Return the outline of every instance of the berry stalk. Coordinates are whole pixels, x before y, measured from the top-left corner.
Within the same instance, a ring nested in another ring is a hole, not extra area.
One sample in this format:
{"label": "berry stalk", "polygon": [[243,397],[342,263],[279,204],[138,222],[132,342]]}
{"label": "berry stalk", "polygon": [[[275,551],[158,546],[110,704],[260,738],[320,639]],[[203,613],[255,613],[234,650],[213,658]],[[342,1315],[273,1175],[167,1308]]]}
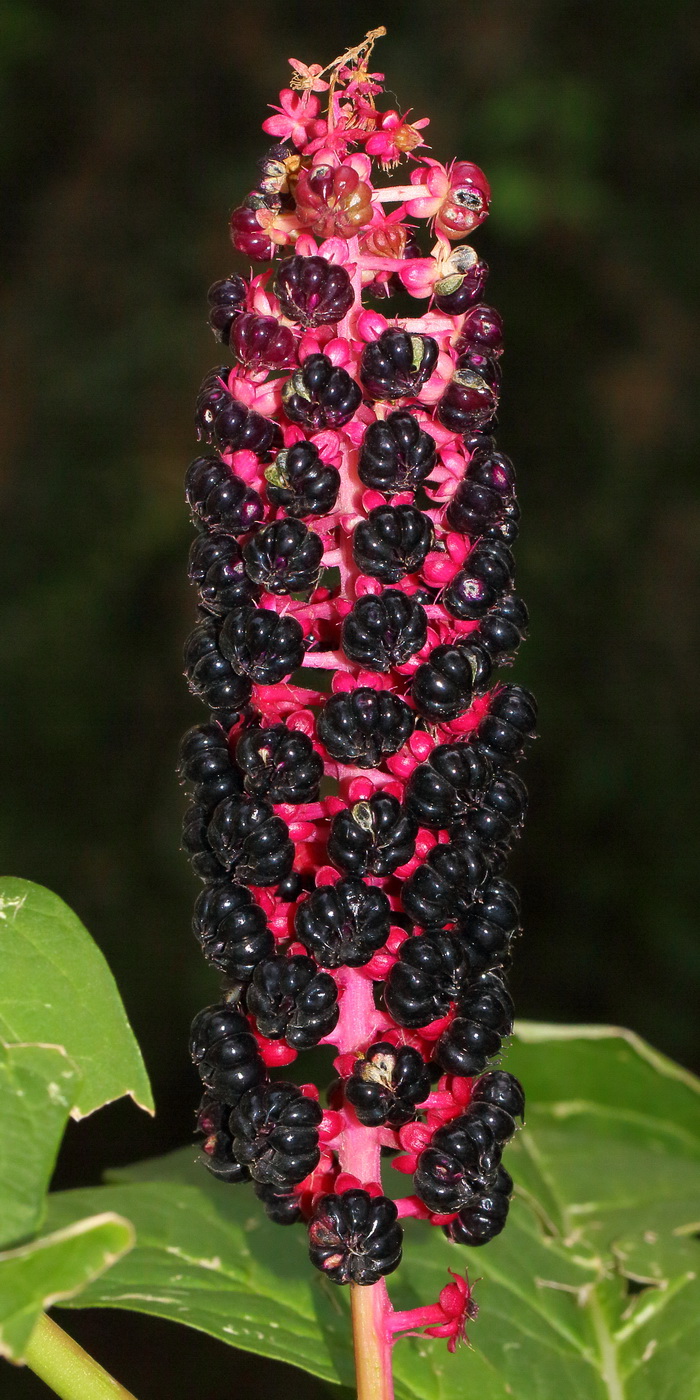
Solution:
{"label": "berry stalk", "polygon": [[[503,324],[481,297],[489,269],[464,239],[488,214],[490,192],[483,172],[465,160],[445,166],[425,153],[422,121],[377,106],[382,77],[366,70],[373,36],[325,69],[291,60],[294,76],[263,128],[278,141],[261,160],[259,182],[231,217],[231,241],[244,256],[268,265],[259,275],[227,277],[209,289],[210,324],[235,364],[215,366],[201,387],[196,410],[197,436],[211,449],[187,470],[187,497],[198,533],[189,558],[201,616],[184,649],[188,683],[212,713],[181,742],[181,773],[194,788],[183,843],[205,887],[195,906],[194,930],[206,959],[224,977],[221,999],[194,1019],[191,1048],[205,1090],[198,1116],[207,1168],[224,1183],[250,1182],[271,1220],[308,1227],[310,1262],[333,1283],[349,1284],[362,1400],[391,1396],[391,1348],[398,1335],[419,1330],[457,1345],[476,1309],[466,1277],[454,1273],[436,1302],[394,1314],[384,1279],[400,1265],[405,1217],[441,1228],[452,1242],[480,1248],[504,1228],[513,1184],[500,1159],[524,1109],[523,1088],[495,1065],[514,1018],[506,979],[520,925],[519,895],[502,873],[525,814],[528,796],[515,768],[536,725],[534,697],[494,673],[511,662],[527,628],[527,608],[515,592],[513,547],[520,526],[513,465],[496,443]],[[315,1085],[277,1080],[275,1070],[318,1043],[334,1045],[336,1077],[323,1107]],[[393,1199],[380,1175],[382,1149],[397,1172],[413,1176],[413,1192]],[[407,159],[414,163],[409,182],[386,187],[373,177]],[[426,303],[417,317],[394,314],[403,293]]]}

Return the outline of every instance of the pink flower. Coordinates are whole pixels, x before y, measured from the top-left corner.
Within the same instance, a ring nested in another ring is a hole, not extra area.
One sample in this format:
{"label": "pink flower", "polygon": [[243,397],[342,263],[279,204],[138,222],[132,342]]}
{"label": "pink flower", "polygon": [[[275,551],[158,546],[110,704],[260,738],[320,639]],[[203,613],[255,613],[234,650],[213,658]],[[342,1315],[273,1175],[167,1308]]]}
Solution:
{"label": "pink flower", "polygon": [[382,116],[378,128],[369,138],[366,144],[368,154],[379,157],[383,169],[388,170],[417,147],[425,144],[419,133],[421,129],[429,124],[429,119],[425,118],[413,123],[407,122],[408,112],[401,116],[396,110],[391,110]]}
{"label": "pink flower", "polygon": [[478,1313],[478,1305],[473,1299],[468,1279],[448,1270],[454,1281],[444,1286],[440,1293],[438,1304],[444,1315],[444,1321],[425,1328],[428,1335],[448,1338],[448,1350],[453,1353],[459,1343],[468,1341],[465,1330],[467,1321],[475,1319]]}
{"label": "pink flower", "polygon": [[299,95],[291,89],[283,89],[280,93],[280,106],[272,109],[279,114],[263,121],[263,130],[283,141],[291,139],[297,147],[302,147],[311,136],[320,134],[317,129],[321,125],[316,120],[320,108],[319,99],[306,90]]}
{"label": "pink flower", "polygon": [[294,75],[291,80],[292,87],[299,90],[314,92],[320,92],[328,89],[329,85],[326,81],[322,80],[320,76],[324,70],[320,64],[307,65],[298,60],[291,58],[289,62],[294,71]]}

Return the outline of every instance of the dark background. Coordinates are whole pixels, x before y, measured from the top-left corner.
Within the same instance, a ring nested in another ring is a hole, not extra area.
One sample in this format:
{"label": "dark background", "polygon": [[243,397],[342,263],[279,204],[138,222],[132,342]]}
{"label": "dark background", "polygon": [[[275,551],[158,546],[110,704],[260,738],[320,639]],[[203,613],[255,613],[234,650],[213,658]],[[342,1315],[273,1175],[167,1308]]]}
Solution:
{"label": "dark background", "polygon": [[[178,849],[182,797],[173,772],[179,733],[203,716],[182,679],[181,647],[194,616],[184,572],[190,534],[181,477],[195,451],[191,408],[201,376],[221,356],[205,324],[208,283],[243,264],[229,247],[226,217],[255,181],[255,159],[269,143],[259,125],[288,77],[287,56],[326,63],[382,21],[390,31],[374,53],[398,108],[429,116],[433,155],[472,159],[486,169],[494,189],[493,215],[474,240],[492,268],[488,296],[506,316],[507,342],[501,440],[518,465],[523,518],[518,583],[531,609],[532,629],[515,674],[540,697],[540,739],[527,763],[532,809],[517,865],[527,918],[513,982],[519,1013],[534,1019],[624,1022],[691,1067],[699,1068],[697,899],[698,489],[694,403],[697,333],[698,16],[681,0],[442,0],[355,4],[158,0],[5,0],[0,16],[0,155],[6,191],[0,214],[3,328],[0,340],[3,543],[2,552],[3,866],[55,889],[78,911],[110,960],[153,1078],[159,1113],[153,1124],[125,1103],[70,1131],[57,1174],[60,1186],[96,1181],[102,1168],[189,1142],[197,1087],[184,1050],[189,1019],[216,991],[188,932],[195,884]],[[226,1348],[164,1324],[120,1314],[63,1314],[69,1325],[144,1400],[224,1400],[233,1382],[253,1400],[296,1384],[309,1397],[323,1389],[293,1373],[257,1361],[244,1369]],[[46,1394],[38,1381],[5,1368],[2,1379],[12,1398]]]}

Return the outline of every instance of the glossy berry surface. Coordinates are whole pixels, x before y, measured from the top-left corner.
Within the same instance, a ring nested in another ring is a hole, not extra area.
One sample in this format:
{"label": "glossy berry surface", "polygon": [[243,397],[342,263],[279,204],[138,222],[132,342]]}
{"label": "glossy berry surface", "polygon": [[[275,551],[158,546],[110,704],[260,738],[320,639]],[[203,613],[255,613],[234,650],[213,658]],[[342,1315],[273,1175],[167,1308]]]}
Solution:
{"label": "glossy berry surface", "polygon": [[179,757],[179,772],[183,780],[194,784],[194,800],[212,810],[221,800],[242,790],[242,781],[240,773],[232,761],[226,734],[218,724],[207,724],[194,727],[187,731],[180,742]]}
{"label": "glossy berry surface", "polygon": [[362,392],[360,387],[344,368],[335,366],[327,356],[321,353],[315,353],[308,356],[300,367],[285,384],[282,390],[282,399],[287,419],[310,432],[343,427],[353,417],[362,400]]}
{"label": "glossy berry surface", "polygon": [[193,803],[187,809],[183,817],[182,830],[182,848],[188,857],[195,873],[202,881],[219,880],[225,877],[225,869],[213,850],[208,838],[208,829],[211,816],[211,808],[200,803]]}
{"label": "glossy berry surface", "polygon": [[361,687],[350,693],[333,695],[326,703],[317,720],[317,733],[321,742],[333,758],[363,767],[375,767],[383,755],[395,753],[406,743],[414,729],[415,715],[406,702],[388,692]]}
{"label": "glossy berry surface", "polygon": [[215,854],[223,867],[230,872],[235,871],[235,879],[242,883],[265,887],[276,884],[291,871],[294,858],[294,847],[285,821],[275,814],[269,803],[248,795],[225,800],[215,810],[207,830],[208,839]]}
{"label": "glossy berry surface", "polygon": [[498,405],[498,393],[486,376],[470,366],[465,365],[456,370],[438,405],[437,416],[440,422],[452,432],[465,433],[481,426],[491,419]]}
{"label": "glossy berry surface", "polygon": [[497,605],[490,609],[479,625],[478,634],[475,638],[496,662],[516,651],[527,633],[529,618],[528,609],[522,600],[512,592],[499,600]]}
{"label": "glossy berry surface", "polygon": [[408,397],[415,397],[433,372],[438,359],[438,345],[433,337],[408,333],[399,329],[389,328],[384,330],[377,341],[367,344],[363,350],[360,366],[360,377],[367,395],[378,400],[392,400]]}
{"label": "glossy berry surface", "polygon": [[211,531],[197,536],[190,549],[188,574],[190,580],[197,588],[200,604],[209,611],[218,615],[224,615],[235,608],[257,600],[260,590],[246,572],[240,548],[236,540],[222,531]]}
{"label": "glossy berry surface", "polygon": [[209,305],[209,323],[217,339],[224,344],[228,344],[231,327],[235,318],[241,311],[245,303],[247,292],[247,285],[243,278],[236,275],[216,281],[209,289],[207,298]]}
{"label": "glossy berry surface", "polygon": [[319,1159],[318,1128],[323,1112],[315,1100],[305,1097],[295,1085],[283,1081],[253,1088],[242,1096],[230,1117],[230,1129],[233,1140],[233,1154],[241,1165],[246,1165],[254,1181],[283,1190],[300,1182],[314,1169]]}
{"label": "glossy berry surface", "polygon": [[279,1225],[291,1225],[300,1221],[303,1217],[298,1196],[292,1192],[286,1192],[278,1190],[272,1185],[267,1185],[256,1182],[254,1186],[255,1195],[261,1202],[269,1219]]}
{"label": "glossy berry surface", "polygon": [[299,905],[295,917],[295,934],[320,966],[330,968],[364,966],[386,942],[390,931],[391,910],[389,900],[384,891],[365,883],[361,878],[351,877],[317,888]]}
{"label": "glossy berry surface", "polygon": [[496,767],[520,757],[526,739],[533,736],[537,717],[537,705],[530,691],[516,685],[504,685],[496,694],[485,717],[477,730],[476,739],[483,753]]}
{"label": "glossy berry surface", "polygon": [[296,363],[296,340],[290,328],[280,325],[275,317],[243,312],[234,319],[230,328],[230,346],[239,361],[248,368],[254,370],[280,370],[289,368]]}
{"label": "glossy berry surface", "polygon": [[511,1034],[513,1025],[513,1003],[501,978],[496,973],[482,973],[479,977],[462,988],[459,994],[456,1017],[440,1039],[436,1052],[439,1063],[446,1072],[468,1077],[482,1072],[490,1058],[500,1051],[503,1037]]}
{"label": "glossy berry surface", "polygon": [[291,320],[306,328],[319,326],[339,321],[351,307],[355,298],[349,275],[344,267],[332,264],[320,256],[303,257],[296,254],[284,262],[277,271],[274,281],[274,290],[280,302],[283,313]]}
{"label": "glossy berry surface", "polygon": [[517,891],[510,882],[499,876],[488,880],[480,889],[464,915],[460,918],[457,930],[461,939],[469,946],[471,958],[476,970],[482,971],[508,964],[511,944],[519,930],[520,922],[520,903]]}
{"label": "glossy berry surface", "polygon": [[328,840],[328,856],[343,873],[361,875],[386,876],[410,859],[414,853],[417,824],[394,795],[377,793],[334,815]]}
{"label": "glossy berry surface", "polygon": [[294,517],[325,515],[331,511],[335,505],[340,487],[340,475],[337,469],[322,460],[315,445],[309,442],[301,442],[278,454],[273,465],[265,471],[267,497],[271,503],[284,509],[287,514]]}
{"label": "glossy berry surface", "polygon": [[392,967],[385,985],[384,997],[387,1008],[395,1021],[402,1026],[418,1029],[446,1015],[469,980],[472,970],[469,952],[456,937],[447,932],[435,931],[417,935],[406,940],[401,946],[398,960]]}
{"label": "glossy berry surface", "polygon": [[234,247],[243,254],[256,260],[265,260],[274,256],[274,244],[259,223],[254,209],[241,205],[232,212],[229,224],[230,237]]}
{"label": "glossy berry surface", "polygon": [[493,1185],[485,1187],[476,1193],[470,1203],[461,1209],[454,1220],[443,1228],[447,1238],[457,1243],[475,1247],[486,1244],[503,1231],[509,1211],[509,1200],[513,1187],[512,1179],[504,1168],[500,1167],[495,1175]]}
{"label": "glossy berry surface", "polygon": [[276,522],[256,531],[243,547],[243,560],[249,577],[268,592],[281,595],[310,590],[317,581],[323,554],[322,540],[300,520],[290,518]]}
{"label": "glossy berry surface", "polygon": [[402,1232],[395,1203],[385,1196],[371,1196],[364,1190],[355,1189],[322,1197],[318,1203],[309,1227],[309,1253],[312,1264],[335,1284],[353,1283],[364,1286],[370,1286],[397,1268],[402,1256]]}
{"label": "glossy berry surface", "polygon": [[[508,844],[523,823],[527,809],[527,791],[522,781],[515,773],[499,772],[485,788],[478,801],[463,821],[463,829],[473,834],[484,846]],[[453,831],[453,839],[457,839],[457,833]]]}
{"label": "glossy berry surface", "polygon": [[458,357],[473,348],[488,356],[497,357],[503,352],[503,322],[499,313],[493,308],[483,302],[470,308],[464,318],[455,348]]}
{"label": "glossy berry surface", "polygon": [[512,585],[514,562],[511,552],[503,542],[482,540],[470,554],[466,565],[453,578],[444,593],[444,604],[450,614],[461,620],[481,620]]}
{"label": "glossy berry surface", "polygon": [[254,900],[246,887],[229,880],[206,887],[195,902],[192,928],[207,962],[219,971],[235,981],[248,981],[259,963],[274,951],[274,940],[263,911]]}
{"label": "glossy berry surface", "polygon": [[265,1078],[265,1068],[256,1043],[245,1017],[234,1009],[224,1004],[205,1008],[192,1023],[190,1043],[191,1056],[205,1087],[213,1099],[234,1106],[241,1096],[251,1088],[262,1083]]}
{"label": "glossy berry surface", "polygon": [[523,1116],[525,1107],[525,1094],[520,1081],[507,1071],[490,1071],[479,1078],[472,1087],[471,1103],[485,1103],[497,1106],[503,1109],[514,1118]]}
{"label": "glossy berry surface", "polygon": [[415,490],[430,474],[435,464],[437,455],[435,439],[422,429],[416,417],[406,410],[393,412],[384,420],[379,420],[368,427],[363,440],[358,466],[359,479],[369,487],[391,495],[408,490]]}
{"label": "glossy berry surface", "polygon": [[333,1030],[338,1020],[338,991],[333,978],[327,973],[319,971],[311,958],[301,955],[281,956],[268,957],[257,966],[246,995],[246,1005],[260,1033],[269,1039],[283,1038],[296,1049],[309,1049]]}
{"label": "glossy berry surface", "polygon": [[378,1041],[356,1060],[345,1090],[347,1099],[352,1105],[361,1123],[371,1128],[384,1124],[397,1129],[417,1117],[417,1106],[424,1102],[431,1090],[431,1079],[429,1069],[419,1052],[413,1047]]}
{"label": "glossy berry surface", "polygon": [[408,878],[402,892],[403,908],[416,922],[426,927],[450,923],[466,916],[471,906],[475,892],[483,881],[486,871],[486,861],[473,850],[462,850],[451,844],[433,846],[426,859]]}
{"label": "glossy berry surface", "polygon": [[264,728],[255,726],[243,731],[236,745],[236,760],[246,792],[275,804],[295,804],[315,801],[318,796],[320,782],[323,775],[323,763],[306,734],[288,728],[283,723]]}
{"label": "glossy berry surface", "polygon": [[194,519],[210,530],[221,529],[229,535],[244,534],[261,521],[263,514],[263,504],[259,493],[244,482],[235,473],[222,459],[212,456],[204,456],[194,459],[186,474],[185,485],[187,500]]}
{"label": "glossy berry surface", "polygon": [[227,616],[220,633],[221,650],[235,672],[258,684],[273,684],[283,679],[300,665],[304,654],[304,639],[301,624],[293,616],[281,616],[270,609],[245,607],[234,610]]}
{"label": "glossy berry surface", "polygon": [[247,677],[234,667],[220,649],[221,631],[218,620],[212,617],[201,621],[190,634],[185,644],[184,659],[188,683],[193,694],[205,700],[212,709],[227,708],[235,709],[246,704],[251,694],[251,684]]}
{"label": "glossy berry surface", "polygon": [[396,666],[402,665],[424,646],[427,638],[427,616],[423,607],[413,599],[399,590],[385,590],[378,595],[368,594],[358,600],[342,624],[341,643],[345,656],[370,670],[386,673]]}
{"label": "glossy berry surface", "polygon": [[434,532],[431,520],[415,507],[406,504],[397,506],[379,506],[371,510],[366,520],[360,522],[354,531],[353,552],[355,561],[362,572],[391,584],[420,569],[433,543]]}
{"label": "glossy berry surface", "polygon": [[491,768],[478,747],[467,743],[437,745],[430,753],[426,762],[417,766],[409,778],[406,788],[406,803],[421,825],[434,829],[447,829],[467,813],[490,777]]}
{"label": "glossy berry surface", "polygon": [[457,718],[469,708],[473,694],[485,688],[490,677],[491,667],[487,654],[477,648],[445,645],[434,647],[429,660],[418,668],[413,679],[411,693],[417,709],[424,718],[443,721]]}

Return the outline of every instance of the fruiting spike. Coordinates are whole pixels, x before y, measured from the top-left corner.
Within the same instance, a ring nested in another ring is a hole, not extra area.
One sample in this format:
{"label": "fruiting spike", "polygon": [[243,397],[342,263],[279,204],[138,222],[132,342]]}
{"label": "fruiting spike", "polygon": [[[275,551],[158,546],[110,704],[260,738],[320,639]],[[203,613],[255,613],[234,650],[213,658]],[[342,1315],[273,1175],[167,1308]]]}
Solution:
{"label": "fruiting spike", "polygon": [[[443,165],[425,152],[425,120],[379,108],[383,77],[367,68],[380,28],[325,68],[291,59],[292,80],[262,127],[276,142],[260,161],[260,179],[231,218],[231,239],[238,252],[268,266],[255,276],[225,276],[209,291],[210,327],[233,359],[207,375],[197,400],[196,433],[211,448],[187,470],[187,498],[198,533],[190,555],[190,578],[198,590],[199,620],[184,649],[189,686],[210,707],[211,717],[182,740],[181,774],[194,788],[183,843],[206,887],[196,903],[194,929],[206,958],[226,979],[220,1003],[196,1017],[191,1048],[206,1092],[198,1114],[206,1166],[225,1183],[249,1181],[273,1222],[308,1226],[311,1262],[333,1282],[351,1285],[360,1400],[390,1400],[392,1341],[419,1328],[455,1348],[477,1311],[467,1279],[455,1273],[434,1304],[394,1313],[384,1279],[400,1264],[403,1218],[438,1225],[452,1241],[481,1247],[504,1227],[513,1184],[500,1159],[525,1105],[518,1080],[492,1066],[512,1028],[513,1007],[505,983],[520,919],[518,894],[501,873],[526,811],[526,788],[511,770],[535,730],[536,706],[528,690],[493,679],[494,668],[510,662],[527,628],[527,609],[514,592],[513,546],[520,525],[512,463],[495,445],[503,329],[498,313],[480,301],[489,268],[463,239],[487,217],[491,191],[481,170],[465,160]],[[325,1113],[314,1086],[277,1081],[275,1069],[320,1042],[337,1047],[336,1072]],[[414,1176],[414,1194],[391,1200],[380,1179],[380,1149],[392,1149],[395,1169]],[[392,315],[392,300],[405,291],[426,304],[420,316]],[[386,186],[383,174],[405,159],[413,163],[407,181]]]}

